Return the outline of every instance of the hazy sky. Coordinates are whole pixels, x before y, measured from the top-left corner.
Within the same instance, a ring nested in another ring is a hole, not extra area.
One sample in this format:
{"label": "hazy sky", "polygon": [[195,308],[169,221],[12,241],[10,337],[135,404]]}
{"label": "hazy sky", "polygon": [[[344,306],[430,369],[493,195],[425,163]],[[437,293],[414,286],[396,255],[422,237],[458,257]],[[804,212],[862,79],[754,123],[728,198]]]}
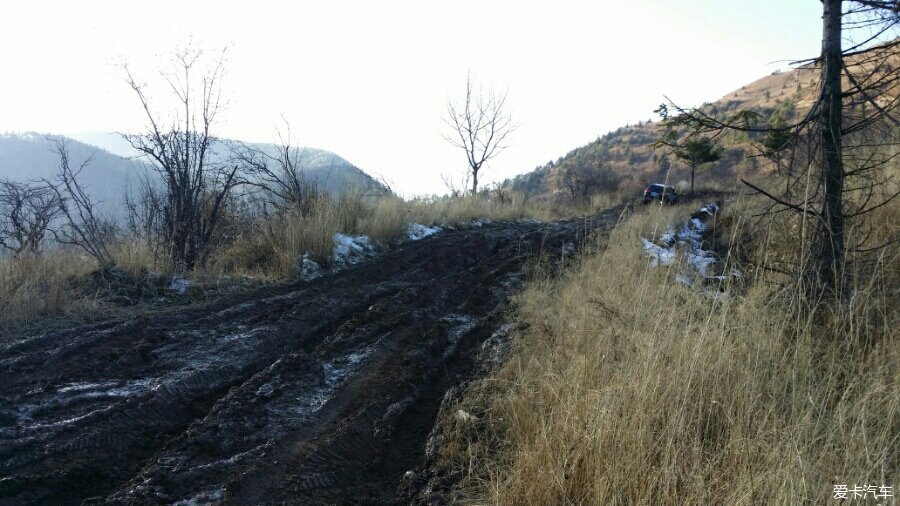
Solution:
{"label": "hazy sky", "polygon": [[127,59],[141,76],[152,79],[163,57],[192,38],[195,45],[211,48],[229,47],[225,95],[229,101],[218,132],[223,136],[261,142],[275,141],[275,128],[282,115],[290,121],[296,142],[334,151],[370,173],[385,177],[404,195],[445,191],[440,174],[462,174],[466,159],[441,137],[446,101],[462,94],[467,70],[485,85],[509,90],[508,102],[519,126],[508,148],[486,170],[484,178],[494,180],[525,172],[622,125],[648,119],[665,94],[684,105],[714,100],[797,59],[817,54],[820,44],[821,3],[817,0],[609,0],[540,2],[460,1],[445,2],[345,1],[297,2],[173,2],[156,0],[145,2],[7,2],[0,23],[3,72],[0,81],[0,131],[34,131],[51,133],[135,130],[144,125],[139,105],[126,87],[115,62]]}

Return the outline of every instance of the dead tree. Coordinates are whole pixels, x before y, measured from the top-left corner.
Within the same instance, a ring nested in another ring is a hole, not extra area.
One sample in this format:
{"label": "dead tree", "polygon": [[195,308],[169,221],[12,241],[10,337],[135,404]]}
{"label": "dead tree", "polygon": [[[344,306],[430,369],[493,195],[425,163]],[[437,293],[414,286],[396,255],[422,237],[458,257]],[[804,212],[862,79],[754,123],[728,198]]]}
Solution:
{"label": "dead tree", "polygon": [[604,170],[602,166],[598,166],[594,168],[588,165],[575,163],[575,165],[569,165],[564,167],[561,172],[561,178],[560,183],[563,189],[567,191],[572,201],[583,200],[588,200],[591,196],[600,191],[605,187],[610,189],[619,183],[611,170]]}
{"label": "dead tree", "polygon": [[513,132],[514,126],[506,105],[507,93],[497,94],[491,90],[486,96],[476,89],[471,76],[467,76],[465,101],[462,105],[455,105],[452,101],[448,102],[445,120],[451,131],[443,137],[454,146],[463,150],[466,154],[468,166],[468,177],[471,181],[471,192],[473,196],[477,194],[479,173],[487,162],[505,149],[508,136]]}
{"label": "dead tree", "polygon": [[54,150],[59,157],[59,167],[56,184],[45,182],[59,200],[61,213],[66,220],[59,231],[53,233],[58,242],[78,247],[98,261],[102,270],[106,271],[114,266],[115,260],[109,248],[116,239],[116,227],[112,220],[104,218],[99,212],[94,202],[79,181],[79,175],[90,162],[90,157],[75,167],[71,164],[65,140],[57,138],[51,140]]}
{"label": "dead tree", "polygon": [[449,193],[450,198],[459,198],[464,196],[468,190],[471,172],[466,172],[465,176],[459,181],[455,180],[452,176],[444,174],[441,175],[442,180]]}
{"label": "dead tree", "polygon": [[126,191],[123,202],[125,209],[125,223],[126,229],[130,236],[144,242],[149,248],[155,257],[164,256],[168,253],[166,240],[165,215],[166,198],[161,188],[144,173],[139,181],[139,187],[133,192],[131,187]]}
{"label": "dead tree", "polygon": [[17,256],[24,253],[37,253],[52,223],[61,213],[61,200],[51,187],[45,183],[27,182],[21,183],[8,180],[0,180],[0,246]]}
{"label": "dead tree", "polygon": [[512,187],[508,180],[503,182],[495,182],[491,188],[491,194],[493,198],[498,204],[505,205],[512,203]]}
{"label": "dead tree", "polygon": [[313,209],[319,194],[317,180],[309,179],[304,170],[304,149],[292,144],[289,124],[284,131],[278,131],[279,141],[274,153],[252,145],[240,144],[231,147],[231,152],[236,164],[243,166],[245,177],[242,181],[246,186],[258,190],[256,193],[264,205],[272,207],[281,213],[293,211],[308,215]]}
{"label": "dead tree", "polygon": [[[801,258],[789,270],[798,276],[810,301],[844,296],[847,291],[847,253],[862,254],[875,251],[885,244],[870,244],[868,233],[857,234],[853,244],[847,244],[846,230],[862,225],[860,217],[891,202],[900,192],[892,191],[886,183],[891,177],[886,169],[897,163],[898,127],[897,105],[900,101],[900,74],[892,69],[900,57],[900,9],[896,0],[823,0],[823,30],[821,55],[797,63],[801,70],[819,73],[819,82],[813,104],[800,118],[759,127],[762,116],[758,111],[746,110],[725,117],[708,108],[686,109],[669,102],[658,110],[670,129],[685,127],[697,135],[717,136],[725,132],[761,133],[765,141],[758,149],[761,156],[776,157],[785,167],[786,184],[781,190],[766,189],[760,184],[742,180],[752,190],[771,199],[769,213],[794,212],[801,216]],[[856,37],[863,39],[842,48],[842,40],[850,40]]]}
{"label": "dead tree", "polygon": [[130,143],[162,178],[162,224],[168,255],[176,266],[188,269],[205,262],[214,233],[227,204],[229,195],[238,183],[238,166],[226,163],[221,157],[216,157],[214,152],[220,141],[212,132],[221,106],[221,82],[224,71],[224,53],[205,71],[197,69],[205,61],[203,52],[189,49],[174,55],[174,71],[162,75],[175,100],[178,109],[170,120],[163,120],[153,109],[143,84],[136,79],[128,67],[124,66],[127,83],[139,100],[147,122],[147,132],[140,134],[123,134],[124,138]]}

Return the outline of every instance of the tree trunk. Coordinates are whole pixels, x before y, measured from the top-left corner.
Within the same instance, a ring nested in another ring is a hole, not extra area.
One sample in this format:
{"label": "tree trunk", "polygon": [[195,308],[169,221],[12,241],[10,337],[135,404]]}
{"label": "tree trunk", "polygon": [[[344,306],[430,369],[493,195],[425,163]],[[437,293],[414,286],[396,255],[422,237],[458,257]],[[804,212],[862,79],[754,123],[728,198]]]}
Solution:
{"label": "tree trunk", "polygon": [[823,0],[822,101],[820,105],[819,120],[822,159],[821,182],[824,196],[820,212],[821,216],[811,244],[811,263],[807,272],[811,289],[818,293],[822,289],[840,294],[843,270],[844,252],[844,219],[842,207],[842,196],[844,172],[842,160],[841,132],[842,126],[842,89],[841,78],[842,64],[841,31],[842,0]]}
{"label": "tree trunk", "polygon": [[478,174],[479,168],[473,168],[472,173],[472,195],[473,197],[477,195],[478,178]]}
{"label": "tree trunk", "polygon": [[693,196],[694,194],[694,182],[696,166],[692,162],[691,167],[691,178],[690,195]]}

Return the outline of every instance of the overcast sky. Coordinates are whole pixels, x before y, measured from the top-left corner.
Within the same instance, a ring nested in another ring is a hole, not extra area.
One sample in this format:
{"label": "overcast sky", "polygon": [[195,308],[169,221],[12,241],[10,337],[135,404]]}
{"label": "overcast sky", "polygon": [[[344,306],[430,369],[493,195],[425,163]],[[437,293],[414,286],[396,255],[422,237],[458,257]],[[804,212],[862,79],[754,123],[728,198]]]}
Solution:
{"label": "overcast sky", "polygon": [[519,125],[508,148],[486,170],[485,179],[495,180],[525,172],[622,125],[648,119],[665,94],[684,105],[712,101],[795,60],[817,54],[820,44],[821,3],[816,0],[614,0],[531,2],[455,1],[199,2],[153,0],[149,2],[8,2],[0,19],[0,42],[3,70],[0,82],[0,131],[76,132],[81,131],[135,131],[144,124],[139,105],[126,87],[116,63],[126,59],[140,75],[152,78],[163,57],[192,38],[194,45],[214,49],[228,46],[228,72],[223,90],[229,102],[218,131],[222,136],[260,142],[273,141],[281,115],[291,122],[295,142],[334,151],[371,174],[385,177],[404,196],[445,191],[440,174],[462,174],[466,159],[441,137],[445,104],[463,93],[467,70],[484,85],[508,90],[508,102]]}

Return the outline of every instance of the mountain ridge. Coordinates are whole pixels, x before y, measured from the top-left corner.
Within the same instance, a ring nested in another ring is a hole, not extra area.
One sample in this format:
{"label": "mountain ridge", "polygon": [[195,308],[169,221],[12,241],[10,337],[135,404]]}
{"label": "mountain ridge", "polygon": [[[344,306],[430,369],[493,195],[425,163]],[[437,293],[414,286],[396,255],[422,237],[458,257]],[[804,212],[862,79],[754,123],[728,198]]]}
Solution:
{"label": "mountain ridge", "polygon": [[[125,156],[127,143],[122,138],[117,148],[115,144],[115,134],[80,135],[76,134],[62,135],[31,132],[16,133],[9,132],[0,134],[0,177],[19,182],[54,179],[57,173],[59,160],[51,145],[53,140],[62,138],[66,143],[72,163],[77,164],[90,160],[81,173],[81,182],[93,199],[97,200],[102,211],[111,215],[120,214],[126,192],[139,186],[144,176],[153,174],[153,167],[144,161],[131,149],[132,156]],[[305,175],[317,184],[319,190],[337,196],[348,190],[362,188],[375,188],[382,192],[388,190],[369,174],[335,153],[315,148],[303,147],[301,153]],[[245,143],[245,145],[268,154],[274,154],[278,146],[264,143]],[[107,140],[103,141],[98,135],[106,136]]]}
{"label": "mountain ridge", "polygon": [[[627,125],[599,136],[594,141],[576,148],[548,163],[505,181],[505,185],[539,200],[566,198],[567,193],[564,177],[567,171],[580,171],[601,176],[601,191],[615,191],[638,192],[649,183],[663,182],[686,189],[689,179],[689,167],[670,153],[653,147],[663,133],[662,123],[655,121],[641,122],[635,125]],[[742,110],[751,110],[761,114],[759,123],[763,125],[778,116],[789,123],[808,111],[815,101],[818,88],[819,69],[807,64],[785,71],[775,71],[726,94],[714,101],[699,106],[706,111],[716,113],[735,113]],[[759,134],[728,132],[719,137],[722,153],[721,159],[696,174],[698,184],[734,185],[742,177],[767,177],[775,169],[758,157],[752,142],[761,140]],[[891,72],[900,67],[900,62],[894,57],[882,64],[881,72]],[[866,52],[880,51],[882,47],[876,46]],[[856,64],[849,58],[846,63],[851,66]],[[865,52],[856,58],[862,59]]]}

